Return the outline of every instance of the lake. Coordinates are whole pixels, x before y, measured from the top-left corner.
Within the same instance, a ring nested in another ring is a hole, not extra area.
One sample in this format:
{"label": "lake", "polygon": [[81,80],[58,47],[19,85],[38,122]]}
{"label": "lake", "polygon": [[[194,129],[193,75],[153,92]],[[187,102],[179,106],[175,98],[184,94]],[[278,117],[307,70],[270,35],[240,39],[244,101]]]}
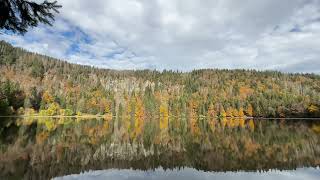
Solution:
{"label": "lake", "polygon": [[150,179],[157,180],[165,180],[169,179],[182,180],[207,180],[216,179],[231,180],[235,179],[246,180],[253,180],[257,179],[266,180],[273,180],[277,179],[286,180],[318,180],[320,176],[320,168],[299,168],[295,170],[287,170],[283,171],[275,170],[271,170],[267,172],[242,172],[244,171],[236,172],[207,172],[190,168],[180,169],[166,170],[166,171],[161,168],[158,169],[145,171],[128,169],[122,170],[114,169],[94,171],[91,171],[75,175],[69,175],[67,176],[54,178],[54,180],[72,180],[76,179],[91,180],[118,179],[118,180],[139,179],[146,180]]}
{"label": "lake", "polygon": [[[196,117],[199,127],[186,127],[184,122],[193,120],[180,117],[170,117],[168,122],[179,122],[168,127],[175,127],[160,129],[146,121],[142,127],[131,126],[129,122],[118,121],[115,117],[93,118],[76,118],[25,117],[21,118],[1,118],[0,157],[0,179],[145,179],[234,179],[319,179],[320,171],[318,167],[320,163],[320,122],[315,119],[253,119],[231,118],[216,119],[208,121],[203,117]],[[157,117],[152,117],[152,122],[157,122]]]}

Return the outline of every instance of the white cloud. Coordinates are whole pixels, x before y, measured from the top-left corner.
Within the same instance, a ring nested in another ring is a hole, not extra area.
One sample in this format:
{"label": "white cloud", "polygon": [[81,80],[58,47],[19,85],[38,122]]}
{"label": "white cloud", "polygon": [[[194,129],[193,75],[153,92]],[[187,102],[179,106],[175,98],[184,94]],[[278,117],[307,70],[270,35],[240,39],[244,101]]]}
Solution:
{"label": "white cloud", "polygon": [[155,1],[143,0],[97,0],[93,1],[81,0],[59,0],[63,7],[53,27],[42,26],[30,30],[25,37],[17,36],[1,35],[1,39],[7,40],[27,49],[74,62],[108,68],[125,69],[141,69],[145,68],[190,70],[196,68],[240,68],[273,69],[291,72],[312,72],[319,73],[320,69],[315,66],[309,66],[305,64],[319,64],[320,53],[320,1],[314,0],[263,0],[259,1],[253,0],[238,1],[228,0],[206,0],[202,1],[188,0],[159,0]]}

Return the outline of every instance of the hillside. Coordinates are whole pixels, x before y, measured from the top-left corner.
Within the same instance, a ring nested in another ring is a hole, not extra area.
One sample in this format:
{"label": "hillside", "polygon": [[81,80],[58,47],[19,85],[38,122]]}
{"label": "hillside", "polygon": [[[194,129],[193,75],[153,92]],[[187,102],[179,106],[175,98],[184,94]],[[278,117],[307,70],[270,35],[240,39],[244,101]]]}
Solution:
{"label": "hillside", "polygon": [[188,72],[140,70],[135,71],[127,70],[118,70],[100,69],[92,67],[68,63],[64,61],[26,51],[20,48],[16,48],[1,40],[0,45],[0,111],[0,115],[19,114],[62,115],[89,114],[106,114],[119,117],[176,116],[188,116],[233,117],[243,116],[268,117],[320,117],[320,76],[312,74],[288,74],[272,71],[261,72],[253,70],[227,70],[205,69]]}

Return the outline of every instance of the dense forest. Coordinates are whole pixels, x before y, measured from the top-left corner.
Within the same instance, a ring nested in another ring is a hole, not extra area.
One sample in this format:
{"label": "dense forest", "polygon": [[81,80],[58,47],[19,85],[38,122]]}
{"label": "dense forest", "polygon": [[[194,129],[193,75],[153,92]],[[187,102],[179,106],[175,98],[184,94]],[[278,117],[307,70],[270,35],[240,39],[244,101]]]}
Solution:
{"label": "dense forest", "polygon": [[[273,71],[237,70],[226,70],[204,69],[189,72],[145,70],[110,70],[75,64],[30,52],[12,46],[1,40],[0,45],[0,115],[36,115],[49,116],[62,115],[66,116],[73,115],[107,115],[128,118],[134,120],[149,116],[177,116],[181,117],[185,116],[236,117],[248,116],[259,117],[320,117],[320,76],[313,74],[292,74]],[[164,122],[159,125],[166,126],[169,118],[164,118]],[[144,122],[136,122],[137,126],[142,125]]]}
{"label": "dense forest", "polygon": [[[319,165],[319,138],[320,126],[317,121],[304,122],[293,120],[286,122],[283,117],[320,117],[320,76],[313,74],[291,74],[272,71],[238,70],[220,70],[206,69],[189,72],[140,70],[112,70],[74,64],[26,51],[20,48],[16,48],[1,40],[0,45],[0,115],[5,116],[0,119],[0,178],[19,177],[15,179],[46,179],[53,176],[79,172],[89,169],[99,169],[111,167],[132,167],[142,169],[161,167],[169,168],[178,167],[193,167],[206,170],[261,170],[275,167],[290,168]],[[274,117],[281,120],[263,120],[259,117]],[[32,178],[40,175],[45,177]]]}

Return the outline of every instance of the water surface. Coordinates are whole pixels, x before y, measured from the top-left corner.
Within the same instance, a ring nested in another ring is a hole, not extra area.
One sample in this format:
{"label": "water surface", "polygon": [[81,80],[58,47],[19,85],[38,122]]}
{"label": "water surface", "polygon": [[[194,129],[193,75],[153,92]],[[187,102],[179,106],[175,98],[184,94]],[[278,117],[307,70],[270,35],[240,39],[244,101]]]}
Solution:
{"label": "water surface", "polygon": [[173,179],[178,180],[210,180],[215,179],[232,180],[236,179],[241,180],[273,180],[277,179],[286,180],[318,180],[320,176],[320,172],[319,168],[299,168],[295,170],[285,170],[281,171],[277,170],[270,170],[266,172],[207,172],[190,168],[167,170],[166,171],[161,168],[158,169],[145,171],[128,169],[122,170],[114,169],[94,171],[91,171],[75,175],[68,175],[68,176],[53,178],[56,180],[72,180],[76,179],[91,180],[103,180],[107,179],[128,180],[147,180],[151,179],[156,180],[169,180]]}
{"label": "water surface", "polygon": [[[27,117],[23,118],[2,118],[0,133],[0,179],[47,179],[57,177],[65,179],[72,179],[76,178],[89,179],[98,178],[109,179],[197,179],[216,178],[227,179],[235,177],[248,179],[297,178],[319,179],[319,169],[315,168],[320,165],[320,144],[319,121],[310,119],[306,120],[298,119],[245,119],[237,118],[207,119],[200,117],[191,119],[183,118],[169,119],[169,128],[161,128],[153,122],[161,122],[161,120],[154,119],[149,121],[145,120],[143,126],[136,126],[129,121],[122,121],[115,117],[91,119],[73,118],[38,118]],[[185,124],[192,124],[192,121],[197,121],[197,126],[189,127]]]}

